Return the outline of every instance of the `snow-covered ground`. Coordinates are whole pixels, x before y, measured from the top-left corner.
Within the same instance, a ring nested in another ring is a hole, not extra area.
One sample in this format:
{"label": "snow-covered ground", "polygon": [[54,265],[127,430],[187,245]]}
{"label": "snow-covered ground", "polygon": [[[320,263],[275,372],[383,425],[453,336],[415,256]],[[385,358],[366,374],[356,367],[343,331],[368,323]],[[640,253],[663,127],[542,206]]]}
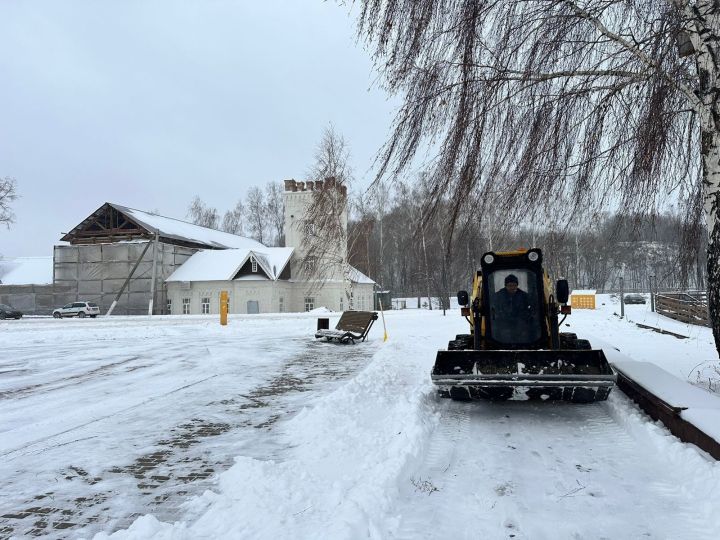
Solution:
{"label": "snow-covered ground", "polygon": [[[653,423],[616,389],[607,402],[588,405],[520,402],[504,403],[458,403],[437,398],[428,376],[437,350],[467,326],[457,312],[408,310],[386,312],[389,341],[383,344],[381,320],[373,329],[368,343],[344,346],[314,342],[315,314],[235,316],[224,329],[211,317],[114,318],[107,320],[26,320],[0,323],[0,403],[0,537],[43,535],[59,537],[184,538],[584,538],[720,538],[720,518],[714,510],[720,494],[720,465],[695,447],[679,442],[660,425]],[[565,330],[610,344],[632,359],[654,362],[684,380],[714,386],[717,362],[709,329],[680,324],[649,312],[649,305],[626,306],[626,320],[618,319],[619,305],[609,297],[600,297],[597,311],[574,311]],[[639,328],[631,320],[690,336],[685,340]]]}

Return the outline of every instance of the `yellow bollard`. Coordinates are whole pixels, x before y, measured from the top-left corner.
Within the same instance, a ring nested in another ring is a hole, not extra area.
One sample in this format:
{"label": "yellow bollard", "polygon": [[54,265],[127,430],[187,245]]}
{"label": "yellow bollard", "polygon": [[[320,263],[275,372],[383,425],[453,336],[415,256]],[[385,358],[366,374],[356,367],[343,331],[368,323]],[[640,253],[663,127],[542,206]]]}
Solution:
{"label": "yellow bollard", "polygon": [[224,326],[227,325],[228,307],[228,291],[221,291],[220,296],[220,324]]}
{"label": "yellow bollard", "polygon": [[378,298],[381,314],[384,330],[384,336],[383,340],[385,343],[388,339],[388,336],[385,324],[384,313],[381,300]]}

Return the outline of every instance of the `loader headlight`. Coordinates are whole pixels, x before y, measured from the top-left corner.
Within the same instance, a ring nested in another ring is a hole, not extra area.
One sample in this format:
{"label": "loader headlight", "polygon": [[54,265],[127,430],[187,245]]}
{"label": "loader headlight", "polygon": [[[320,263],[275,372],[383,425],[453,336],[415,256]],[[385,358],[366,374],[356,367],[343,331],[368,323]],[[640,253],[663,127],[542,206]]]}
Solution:
{"label": "loader headlight", "polygon": [[486,254],[483,260],[487,264],[492,264],[494,261],[494,256],[490,254]]}
{"label": "loader headlight", "polygon": [[539,254],[535,251],[530,251],[528,254],[528,259],[532,262],[534,262],[538,260],[539,256]]}

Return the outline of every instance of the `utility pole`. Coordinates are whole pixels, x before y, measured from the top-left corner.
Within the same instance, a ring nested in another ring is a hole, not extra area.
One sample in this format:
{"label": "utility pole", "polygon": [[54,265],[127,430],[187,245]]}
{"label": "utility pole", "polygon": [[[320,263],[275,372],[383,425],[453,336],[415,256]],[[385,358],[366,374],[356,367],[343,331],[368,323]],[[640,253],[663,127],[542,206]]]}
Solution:
{"label": "utility pole", "polygon": [[650,282],[650,292],[651,308],[651,312],[655,312],[655,285],[654,287],[655,275],[653,274],[649,276]]}

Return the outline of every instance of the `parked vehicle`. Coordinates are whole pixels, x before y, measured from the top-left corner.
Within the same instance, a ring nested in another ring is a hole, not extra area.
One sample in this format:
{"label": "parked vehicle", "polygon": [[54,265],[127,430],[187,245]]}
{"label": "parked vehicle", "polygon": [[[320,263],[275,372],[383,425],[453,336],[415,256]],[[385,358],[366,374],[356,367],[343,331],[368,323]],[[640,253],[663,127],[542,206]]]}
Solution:
{"label": "parked vehicle", "polygon": [[72,317],[76,316],[80,318],[88,317],[95,318],[100,312],[98,305],[91,302],[73,302],[53,311],[53,317],[56,318]]}
{"label": "parked vehicle", "polygon": [[0,319],[20,319],[23,315],[22,311],[17,310],[10,306],[5,304],[0,304]]}
{"label": "parked vehicle", "polygon": [[639,293],[629,293],[624,295],[624,304],[646,304],[646,299],[644,295]]}

